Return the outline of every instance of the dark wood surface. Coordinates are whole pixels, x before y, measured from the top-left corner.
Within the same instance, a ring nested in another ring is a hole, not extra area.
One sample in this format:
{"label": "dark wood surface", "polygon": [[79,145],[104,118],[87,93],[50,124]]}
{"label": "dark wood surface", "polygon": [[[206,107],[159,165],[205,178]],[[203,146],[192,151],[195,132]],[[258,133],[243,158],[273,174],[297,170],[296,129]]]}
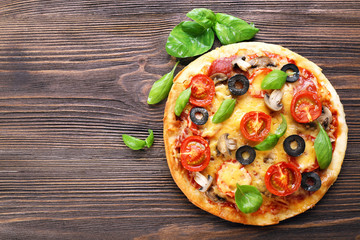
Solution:
{"label": "dark wood surface", "polygon": [[[285,1],[236,0],[232,1],[150,1],[84,0],[64,1],[11,0],[0,2],[0,239],[256,239],[360,239],[360,81],[360,2],[327,0]],[[201,210],[191,204],[173,182],[167,166],[162,135],[162,120],[165,102],[152,107],[146,104],[147,95],[153,82],[172,69],[175,62],[164,50],[168,34],[175,25],[186,19],[185,13],[196,7],[204,7],[239,17],[256,25],[261,30],[253,40],[283,45],[317,63],[337,90],[345,109],[349,131],[348,147],[342,170],[337,181],[322,200],[311,210],[274,226],[256,227],[230,223]],[[155,143],[150,149],[135,151],[128,149],[121,140],[121,134],[127,133],[143,139],[147,136],[147,129],[154,129]]]}

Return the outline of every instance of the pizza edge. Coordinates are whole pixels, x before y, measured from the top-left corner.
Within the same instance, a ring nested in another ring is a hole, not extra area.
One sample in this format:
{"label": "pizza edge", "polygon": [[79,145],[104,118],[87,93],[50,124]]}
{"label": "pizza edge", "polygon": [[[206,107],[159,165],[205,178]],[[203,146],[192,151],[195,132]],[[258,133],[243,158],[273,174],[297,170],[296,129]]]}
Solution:
{"label": "pizza edge", "polygon": [[[177,74],[174,80],[174,84],[171,90],[166,104],[164,116],[164,140],[168,165],[172,176],[175,182],[188,199],[195,205],[200,208],[226,220],[234,222],[252,225],[272,225],[301,213],[314,206],[325,194],[330,187],[336,180],[341,168],[345,154],[347,143],[347,128],[344,110],[339,97],[334,88],[318,66],[309,60],[295,53],[288,49],[278,45],[270,44],[259,42],[246,42],[223,46],[205,54],[194,61]],[[228,57],[237,53],[241,49],[249,49],[261,52],[265,51],[285,56],[295,61],[297,65],[310,71],[315,75],[319,82],[325,86],[331,94],[331,102],[338,113],[338,132],[337,139],[332,161],[328,168],[325,171],[324,177],[321,188],[301,202],[293,206],[284,213],[273,215],[270,213],[255,216],[248,214],[239,213],[235,208],[210,203],[205,195],[194,188],[188,179],[184,174],[188,174],[183,169],[180,162],[177,162],[172,153],[174,147],[173,140],[176,136],[171,133],[176,133],[176,129],[172,129],[176,120],[174,113],[174,108],[177,97],[185,88],[183,83],[191,76],[197,74],[204,68],[210,66],[213,60],[224,57]]]}

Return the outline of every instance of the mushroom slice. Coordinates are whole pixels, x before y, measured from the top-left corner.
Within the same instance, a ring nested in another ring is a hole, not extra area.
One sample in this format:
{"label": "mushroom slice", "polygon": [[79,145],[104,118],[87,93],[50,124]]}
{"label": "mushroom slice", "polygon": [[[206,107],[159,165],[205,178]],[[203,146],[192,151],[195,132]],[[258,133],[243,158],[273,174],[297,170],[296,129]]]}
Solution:
{"label": "mushroom slice", "polygon": [[251,68],[251,65],[247,62],[242,59],[245,57],[241,56],[239,57],[238,57],[232,61],[233,66],[234,65],[236,64],[241,70],[246,71],[250,68]]}
{"label": "mushroom slice", "polygon": [[272,66],[276,66],[276,63],[270,58],[266,56],[260,56],[262,57],[258,57],[250,60],[249,63],[252,67],[266,67],[270,65]]}
{"label": "mushroom slice", "polygon": [[201,192],[206,192],[212,184],[213,178],[212,176],[208,175],[207,178],[199,172],[196,172],[195,175],[194,179],[196,183],[200,185],[202,187],[198,190]]}
{"label": "mushroom slice", "polygon": [[331,111],[327,107],[323,106],[322,109],[322,113],[318,118],[319,123],[323,126],[325,130],[328,130],[331,122],[333,121],[331,120],[333,120]]}
{"label": "mushroom slice", "polygon": [[217,84],[218,82],[222,82],[227,80],[228,78],[226,74],[222,73],[215,73],[210,76],[210,77],[214,82],[214,84]]}
{"label": "mushroom slice", "polygon": [[236,140],[234,139],[230,139],[228,138],[229,134],[227,133],[223,133],[219,138],[217,144],[217,150],[222,154],[225,156],[230,156],[231,152],[231,150],[236,150]]}
{"label": "mushroom slice", "polygon": [[266,104],[270,109],[274,111],[278,111],[282,109],[283,105],[281,102],[283,96],[283,92],[281,90],[275,89],[270,95],[266,94],[265,93],[264,100]]}
{"label": "mushroom slice", "polygon": [[206,196],[212,201],[216,203],[222,203],[226,201],[227,200],[223,198],[216,194],[214,190],[214,187],[209,188],[211,189],[207,189],[209,190],[205,192]]}

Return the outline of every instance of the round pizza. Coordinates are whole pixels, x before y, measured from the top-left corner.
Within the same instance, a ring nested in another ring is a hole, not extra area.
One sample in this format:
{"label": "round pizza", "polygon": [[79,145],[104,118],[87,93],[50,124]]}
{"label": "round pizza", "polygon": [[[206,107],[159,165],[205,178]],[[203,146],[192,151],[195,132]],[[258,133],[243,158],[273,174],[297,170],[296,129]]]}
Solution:
{"label": "round pizza", "polygon": [[200,208],[224,219],[234,222],[253,225],[270,225],[299,214],[314,206],[324,195],[336,179],[340,171],[344,157],[347,143],[347,128],[343,107],[335,90],[316,64],[289,50],[278,45],[255,42],[244,42],[220,47],[198,58],[177,74],[166,104],[164,119],[164,138],[167,160],[174,181],[190,201]]}

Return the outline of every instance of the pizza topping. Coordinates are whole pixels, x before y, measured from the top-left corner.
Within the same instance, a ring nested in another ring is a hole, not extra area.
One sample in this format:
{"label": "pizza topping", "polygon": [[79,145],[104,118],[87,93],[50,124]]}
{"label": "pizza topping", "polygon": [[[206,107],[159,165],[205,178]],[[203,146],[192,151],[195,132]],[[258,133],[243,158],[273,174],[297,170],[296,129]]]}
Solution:
{"label": "pizza topping", "polygon": [[219,152],[225,156],[228,157],[231,155],[231,151],[236,149],[237,145],[236,139],[228,138],[229,134],[227,133],[223,133],[218,140],[216,147]]}
{"label": "pizza topping", "polygon": [[314,142],[314,147],[318,163],[320,167],[320,169],[324,169],[328,167],[331,162],[332,158],[332,147],[330,139],[326,132],[320,123],[318,123],[320,130]]}
{"label": "pizza topping", "polygon": [[219,108],[212,118],[212,122],[216,124],[219,123],[220,123],[226,120],[231,116],[233,112],[235,107],[236,101],[235,99],[225,99],[221,104]]}
{"label": "pizza topping", "polygon": [[333,120],[331,111],[327,107],[323,106],[322,108],[322,112],[319,118],[317,119],[322,126],[323,126],[325,130],[329,130],[330,126],[330,125],[332,121]]}
{"label": "pizza topping", "polygon": [[321,179],[319,175],[317,173],[313,172],[305,172],[303,173],[302,174],[301,186],[304,190],[309,191],[317,191],[321,186]]}
{"label": "pizza topping", "polygon": [[212,101],[215,94],[215,86],[213,80],[205,75],[201,74],[199,74],[192,77],[191,82],[191,90],[190,103],[196,106],[200,106],[203,107],[209,105]]}
{"label": "pizza topping", "polygon": [[261,88],[264,89],[281,89],[285,82],[286,82],[287,74],[281,70],[275,69],[268,74],[266,75],[261,84]]}
{"label": "pizza topping", "polygon": [[246,165],[250,164],[255,160],[256,154],[255,149],[248,145],[244,145],[239,148],[238,149],[236,152],[236,158],[242,165]]}
{"label": "pizza topping", "polygon": [[283,96],[283,92],[281,90],[275,89],[270,95],[266,93],[264,97],[265,104],[272,110],[275,111],[279,111],[283,108],[283,104],[281,102]]}
{"label": "pizza topping", "polygon": [[322,109],[322,105],[319,98],[317,94],[309,91],[304,90],[295,94],[295,95],[292,100],[291,105],[291,113],[293,117],[297,122],[302,123],[306,123],[311,122],[315,120],[321,115]]}
{"label": "pizza topping", "polygon": [[220,191],[230,197],[234,197],[235,195],[236,188],[236,184],[245,185],[250,185],[251,181],[251,176],[248,172],[238,161],[234,160],[230,160],[223,163],[220,168],[217,174],[217,179],[216,183]]}
{"label": "pizza topping", "polygon": [[205,108],[199,107],[195,107],[191,109],[190,114],[190,118],[193,123],[197,125],[204,125],[208,120],[209,115],[207,110]]}
{"label": "pizza topping", "polygon": [[191,94],[191,88],[189,88],[181,92],[179,96],[176,101],[174,111],[176,116],[180,116],[183,111],[183,110],[188,102]]}
{"label": "pizza topping", "polygon": [[263,151],[269,150],[275,147],[280,137],[282,137],[285,133],[287,129],[287,123],[286,119],[283,114],[281,114],[282,120],[282,122],[278,127],[275,132],[275,134],[271,134],[271,133],[267,136],[265,140],[258,144],[254,147],[256,150]]}
{"label": "pizza topping", "polygon": [[294,64],[289,63],[289,64],[284,65],[280,70],[288,74],[287,79],[286,77],[286,82],[290,82],[291,83],[295,82],[299,79],[300,73],[298,67]]}
{"label": "pizza topping", "polygon": [[212,187],[208,189],[205,193],[206,195],[210,200],[211,201],[215,203],[225,203],[226,201],[226,199],[221,197],[215,193],[214,188],[215,187]]}
{"label": "pizza topping", "polygon": [[196,172],[195,175],[194,179],[196,183],[200,185],[202,187],[198,190],[201,192],[206,192],[209,188],[211,185],[213,181],[213,177],[210,175],[207,176],[207,179],[205,176],[198,172]]}
{"label": "pizza topping", "polygon": [[193,172],[201,171],[206,168],[209,163],[210,159],[210,149],[207,141],[203,138],[199,136],[189,136],[182,142],[180,150],[180,154],[181,162],[184,168],[190,171],[195,171]]}
{"label": "pizza topping", "polygon": [[301,174],[299,170],[293,164],[285,162],[281,162],[276,164],[269,167],[265,175],[265,184],[268,191],[275,195],[280,196],[287,196],[293,193],[300,187],[301,181]]}
{"label": "pizza topping", "polygon": [[226,74],[222,73],[215,73],[210,76],[210,77],[214,82],[215,85],[220,82],[222,82],[228,80],[228,78]]}
{"label": "pizza topping", "polygon": [[245,59],[245,57],[243,56],[239,56],[241,57],[238,57],[232,61],[233,66],[234,65],[237,65],[239,68],[245,72],[248,71],[249,68],[251,68],[251,64],[247,63],[249,62],[244,61]]}
{"label": "pizza topping", "polygon": [[240,211],[246,214],[250,213],[255,212],[259,209],[262,204],[263,200],[262,196],[260,192],[256,187],[249,185],[241,185],[237,184],[237,188],[235,194],[235,201]]}
{"label": "pizza topping", "polygon": [[305,141],[301,136],[297,135],[290,135],[285,139],[283,143],[283,147],[286,153],[291,156],[295,157],[299,156],[304,152],[305,148]]}
{"label": "pizza topping", "polygon": [[249,62],[249,64],[253,67],[261,67],[276,66],[276,64],[272,59],[267,56],[260,56],[262,57],[258,57],[252,58]]}
{"label": "pizza topping", "polygon": [[270,130],[271,124],[271,117],[263,112],[252,111],[247,113],[243,116],[243,117],[240,123],[240,128],[241,132],[245,138],[251,141],[261,141],[265,139],[265,138],[268,134]]}
{"label": "pizza topping", "polygon": [[239,96],[239,95],[243,95],[248,91],[249,87],[249,80],[244,75],[240,74],[237,74],[233,76],[228,80],[228,87],[230,92],[234,95]]}
{"label": "pizza topping", "polygon": [[228,75],[226,76],[231,77],[233,71],[233,67],[232,62],[234,60],[235,56],[231,57],[229,57],[218,59],[212,62],[211,66],[209,68],[208,75],[211,76],[214,74],[218,73],[222,73]]}

